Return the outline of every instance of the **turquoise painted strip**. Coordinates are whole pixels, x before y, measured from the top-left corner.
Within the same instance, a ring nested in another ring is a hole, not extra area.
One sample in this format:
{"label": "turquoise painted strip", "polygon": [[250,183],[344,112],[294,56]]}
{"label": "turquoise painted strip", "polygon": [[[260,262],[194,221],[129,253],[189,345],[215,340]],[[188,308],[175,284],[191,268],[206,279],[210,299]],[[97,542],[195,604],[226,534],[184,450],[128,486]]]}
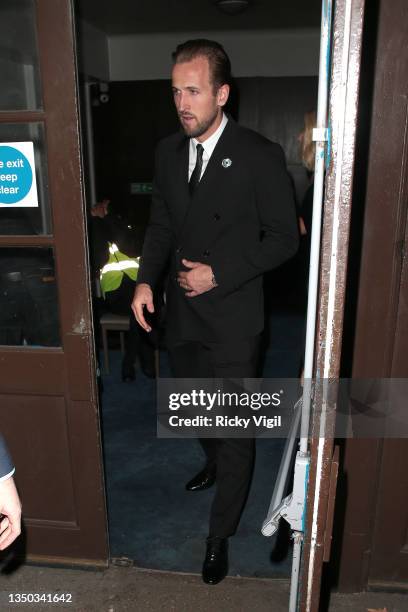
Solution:
{"label": "turquoise painted strip", "polygon": [[306,514],[306,509],[307,491],[309,478],[310,460],[310,458],[306,468],[305,483],[304,504],[302,519],[302,531],[304,534],[305,530]]}

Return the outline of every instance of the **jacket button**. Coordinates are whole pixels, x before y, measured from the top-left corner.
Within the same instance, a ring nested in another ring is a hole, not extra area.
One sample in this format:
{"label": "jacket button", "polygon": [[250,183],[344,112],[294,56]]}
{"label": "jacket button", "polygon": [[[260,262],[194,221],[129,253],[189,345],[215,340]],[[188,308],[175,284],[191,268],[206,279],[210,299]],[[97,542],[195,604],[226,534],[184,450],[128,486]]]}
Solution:
{"label": "jacket button", "polygon": [[217,213],[215,213],[213,219],[214,217],[215,222],[216,221],[220,220],[220,215]]}
{"label": "jacket button", "polygon": [[176,249],[176,253],[181,253],[183,249],[183,247],[181,246]]}
{"label": "jacket button", "polygon": [[209,250],[205,250],[203,253],[204,258],[205,257],[208,257],[210,254]]}

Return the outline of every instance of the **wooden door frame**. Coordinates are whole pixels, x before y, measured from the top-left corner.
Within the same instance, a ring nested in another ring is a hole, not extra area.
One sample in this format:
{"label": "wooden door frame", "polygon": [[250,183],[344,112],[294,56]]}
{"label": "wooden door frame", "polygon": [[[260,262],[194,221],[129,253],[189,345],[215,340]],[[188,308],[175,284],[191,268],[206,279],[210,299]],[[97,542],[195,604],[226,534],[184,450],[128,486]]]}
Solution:
{"label": "wooden door frame", "polygon": [[[53,235],[0,236],[0,247],[33,247],[44,246],[53,248],[55,259],[58,285],[61,348],[0,347],[2,366],[2,393],[11,396],[33,397],[37,394],[64,397],[66,404],[66,433],[70,456],[66,458],[71,470],[74,512],[72,520],[50,520],[33,516],[25,521],[29,558],[44,561],[98,565],[106,566],[108,559],[108,541],[100,423],[99,417],[91,300],[91,293],[80,139],[74,18],[72,0],[35,0],[36,22],[43,104],[41,111],[0,111],[0,123],[40,122],[44,125],[47,156]],[[30,467],[24,463],[25,449],[20,439],[19,428],[10,412],[3,427],[17,463],[16,482],[24,470],[28,483]],[[39,389],[37,378],[47,368],[51,368],[46,389]],[[23,363],[28,375],[15,378]],[[88,550],[85,559],[81,555],[81,550]]]}
{"label": "wooden door frame", "polygon": [[328,508],[333,451],[334,416],[336,411],[337,398],[335,394],[325,397],[319,384],[327,381],[335,381],[339,379],[348,255],[348,248],[354,164],[363,20],[364,12],[364,0],[336,0],[333,33],[332,67],[329,104],[330,139],[329,144],[329,165],[326,176],[319,286],[319,308],[317,325],[314,376],[316,380],[316,394],[313,401],[311,459],[307,497],[306,525],[301,566],[300,593],[300,609],[304,612],[315,612],[319,606],[321,581],[325,547],[331,535],[326,533],[326,517]]}

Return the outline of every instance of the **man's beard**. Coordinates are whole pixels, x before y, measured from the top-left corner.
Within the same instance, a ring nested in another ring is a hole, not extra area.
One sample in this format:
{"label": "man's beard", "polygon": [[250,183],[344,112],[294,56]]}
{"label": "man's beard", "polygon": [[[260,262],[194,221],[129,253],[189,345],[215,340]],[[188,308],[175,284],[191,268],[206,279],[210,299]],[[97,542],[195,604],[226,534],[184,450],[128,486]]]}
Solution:
{"label": "man's beard", "polygon": [[196,126],[190,128],[182,124],[183,129],[186,135],[192,138],[198,138],[206,132],[213,124],[217,118],[218,114],[218,109],[215,109],[213,115],[200,122],[197,122]]}

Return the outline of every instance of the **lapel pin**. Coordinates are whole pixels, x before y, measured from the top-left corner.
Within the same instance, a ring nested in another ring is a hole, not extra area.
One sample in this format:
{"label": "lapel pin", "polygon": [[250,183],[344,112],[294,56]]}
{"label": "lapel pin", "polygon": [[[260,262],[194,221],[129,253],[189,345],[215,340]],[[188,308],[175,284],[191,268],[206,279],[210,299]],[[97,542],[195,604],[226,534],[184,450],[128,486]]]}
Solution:
{"label": "lapel pin", "polygon": [[231,166],[232,162],[232,160],[228,158],[226,158],[222,160],[222,166],[225,168],[227,168]]}

